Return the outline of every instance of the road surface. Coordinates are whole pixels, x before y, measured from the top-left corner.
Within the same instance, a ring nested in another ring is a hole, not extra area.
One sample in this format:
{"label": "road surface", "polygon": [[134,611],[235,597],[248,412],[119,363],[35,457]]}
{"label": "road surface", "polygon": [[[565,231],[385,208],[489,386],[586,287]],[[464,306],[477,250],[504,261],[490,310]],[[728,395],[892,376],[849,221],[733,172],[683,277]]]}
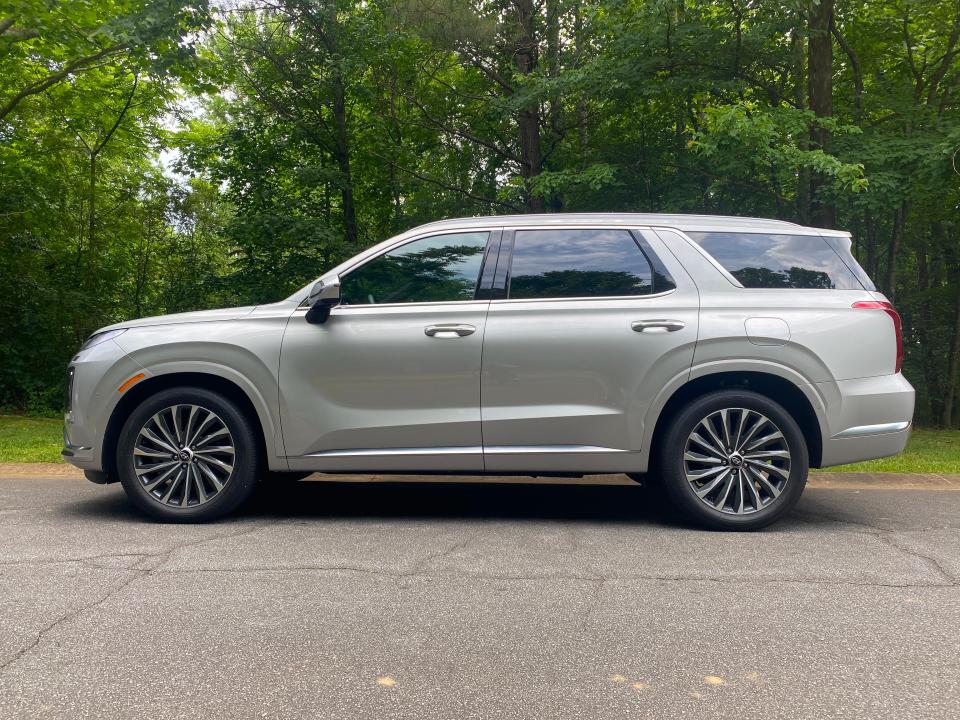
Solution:
{"label": "road surface", "polygon": [[723,535],[684,527],[648,489],[624,482],[614,485],[355,482],[309,482],[262,492],[235,518],[211,525],[175,526],[147,522],[127,505],[119,486],[95,486],[75,477],[0,477],[0,718],[445,718],[811,718],[960,718],[960,484],[881,484],[821,476],[789,518],[765,532]]}

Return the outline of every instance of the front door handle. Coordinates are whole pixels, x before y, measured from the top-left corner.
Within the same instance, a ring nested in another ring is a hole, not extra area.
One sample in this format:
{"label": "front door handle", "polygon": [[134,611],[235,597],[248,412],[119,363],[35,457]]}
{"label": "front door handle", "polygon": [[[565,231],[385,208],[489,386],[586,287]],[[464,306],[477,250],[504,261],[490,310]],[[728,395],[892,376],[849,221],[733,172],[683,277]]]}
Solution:
{"label": "front door handle", "polygon": [[431,325],[424,328],[425,335],[438,338],[452,338],[468,336],[476,331],[475,326],[464,324],[449,324],[445,325]]}
{"label": "front door handle", "polygon": [[632,329],[637,332],[659,333],[668,332],[674,332],[685,328],[685,323],[678,320],[655,319],[653,320],[642,320],[634,321],[631,325]]}

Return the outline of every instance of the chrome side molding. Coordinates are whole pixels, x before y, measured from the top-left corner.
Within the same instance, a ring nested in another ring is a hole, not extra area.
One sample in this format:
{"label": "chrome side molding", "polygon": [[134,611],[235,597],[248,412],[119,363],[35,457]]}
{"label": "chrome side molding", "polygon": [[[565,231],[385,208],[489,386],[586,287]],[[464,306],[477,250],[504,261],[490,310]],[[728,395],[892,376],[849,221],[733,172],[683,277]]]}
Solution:
{"label": "chrome side molding", "polygon": [[528,455],[563,454],[627,453],[627,450],[595,446],[573,445],[545,445],[541,446],[493,446],[484,448],[479,446],[428,447],[400,448],[364,448],[329,450],[310,453],[302,457],[328,458],[346,457],[429,456],[493,454],[491,455],[519,454]]}
{"label": "chrome side molding", "polygon": [[846,429],[833,436],[833,439],[840,439],[854,437],[859,437],[904,431],[909,427],[910,421],[902,421],[889,423],[869,425],[857,426]]}

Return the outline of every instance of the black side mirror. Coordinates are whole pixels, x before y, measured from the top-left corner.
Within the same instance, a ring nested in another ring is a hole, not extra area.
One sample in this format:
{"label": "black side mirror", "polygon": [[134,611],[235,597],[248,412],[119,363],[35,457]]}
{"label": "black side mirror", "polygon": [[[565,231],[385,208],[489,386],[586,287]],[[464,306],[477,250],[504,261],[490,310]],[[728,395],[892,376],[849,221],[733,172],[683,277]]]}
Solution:
{"label": "black side mirror", "polygon": [[305,316],[307,322],[313,324],[323,324],[329,319],[331,309],[340,303],[340,287],[339,278],[331,282],[326,283],[319,281],[314,285],[308,298],[309,308]]}

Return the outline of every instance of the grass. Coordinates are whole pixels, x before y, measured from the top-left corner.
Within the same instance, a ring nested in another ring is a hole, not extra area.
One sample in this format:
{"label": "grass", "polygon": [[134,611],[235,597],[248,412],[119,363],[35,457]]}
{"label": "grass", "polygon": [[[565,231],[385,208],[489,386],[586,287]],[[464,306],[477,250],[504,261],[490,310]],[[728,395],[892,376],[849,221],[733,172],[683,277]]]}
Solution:
{"label": "grass", "polygon": [[10,415],[0,415],[0,462],[61,462],[60,452],[63,446],[62,420],[54,418],[29,417]]}
{"label": "grass", "polygon": [[[827,471],[917,473],[934,473],[943,474],[960,473],[960,430],[914,430],[906,450],[898,456],[831,468]],[[61,462],[60,451],[62,447],[61,421],[57,419],[28,417],[11,415],[0,415],[0,462]]]}

